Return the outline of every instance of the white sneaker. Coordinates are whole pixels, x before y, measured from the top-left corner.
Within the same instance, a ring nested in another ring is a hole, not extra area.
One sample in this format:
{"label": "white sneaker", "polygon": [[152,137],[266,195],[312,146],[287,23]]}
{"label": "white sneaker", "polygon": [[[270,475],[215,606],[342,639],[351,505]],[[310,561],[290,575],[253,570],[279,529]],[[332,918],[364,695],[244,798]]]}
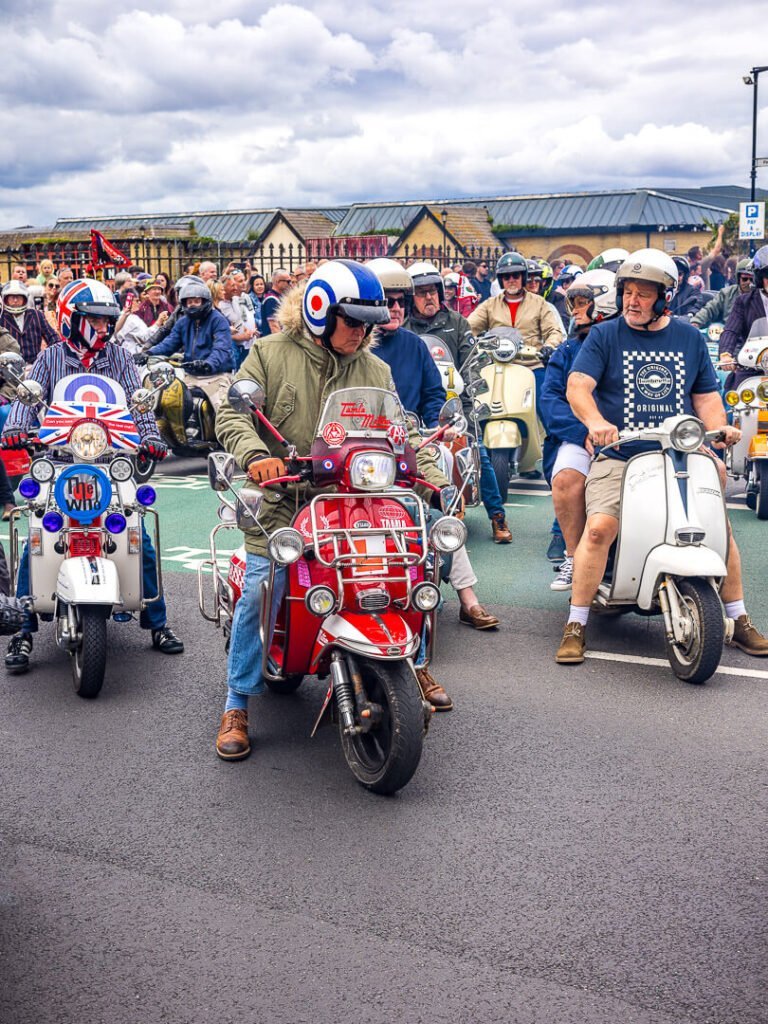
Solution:
{"label": "white sneaker", "polygon": [[573,576],[573,558],[567,555],[560,567],[558,574],[554,581],[550,585],[550,589],[554,591],[570,591],[572,586]]}

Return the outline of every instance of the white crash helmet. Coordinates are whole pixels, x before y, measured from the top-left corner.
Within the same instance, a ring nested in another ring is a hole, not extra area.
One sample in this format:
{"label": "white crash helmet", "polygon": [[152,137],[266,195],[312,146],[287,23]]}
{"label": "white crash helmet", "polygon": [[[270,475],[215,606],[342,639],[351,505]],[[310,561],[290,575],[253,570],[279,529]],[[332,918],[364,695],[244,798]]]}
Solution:
{"label": "white crash helmet", "polygon": [[407,271],[412,280],[414,288],[419,286],[428,285],[436,285],[438,289],[438,294],[441,304],[444,300],[444,283],[443,278],[438,267],[432,263],[427,261],[422,261],[411,264],[407,269]]}
{"label": "white crash helmet", "polygon": [[593,322],[598,322],[617,315],[618,310],[616,295],[616,274],[604,268],[585,272],[577,277],[568,288],[565,293],[566,309],[573,316],[573,301],[578,297],[588,298],[591,304],[588,310],[588,317]]}
{"label": "white crash helmet", "polygon": [[[4,313],[6,311],[15,316],[20,316],[27,310],[29,299],[29,289],[25,284],[17,279],[12,279],[3,286],[0,295],[0,304]],[[25,301],[23,305],[18,307],[10,307],[5,305],[5,298],[10,295],[22,295]]]}
{"label": "white crash helmet", "polygon": [[616,273],[617,305],[621,311],[623,304],[623,293],[625,281],[632,280],[655,284],[658,289],[659,297],[653,307],[654,319],[661,317],[677,291],[679,280],[678,268],[672,258],[666,253],[657,249],[647,248],[638,250],[630,254]]}
{"label": "white crash helmet", "polygon": [[368,261],[364,265],[375,274],[385,292],[389,290],[402,291],[408,296],[413,295],[413,281],[407,270],[396,260],[381,257]]}
{"label": "white crash helmet", "polygon": [[587,271],[602,269],[611,271],[616,273],[621,265],[630,255],[627,249],[618,247],[605,249],[592,259],[588,265]]}

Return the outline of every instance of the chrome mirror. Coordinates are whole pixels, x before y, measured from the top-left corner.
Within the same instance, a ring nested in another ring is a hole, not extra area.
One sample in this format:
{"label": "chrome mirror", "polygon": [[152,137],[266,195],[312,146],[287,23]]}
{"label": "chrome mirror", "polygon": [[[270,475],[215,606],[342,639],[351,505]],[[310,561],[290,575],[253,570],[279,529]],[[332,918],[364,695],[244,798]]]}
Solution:
{"label": "chrome mirror", "polygon": [[228,490],[235,473],[236,465],[235,457],[231,454],[226,452],[210,452],[207,464],[209,483],[213,491],[222,492]]}
{"label": "chrome mirror", "polygon": [[460,417],[462,413],[462,404],[460,398],[452,398],[445,402],[440,411],[438,418],[438,422],[441,427],[454,423],[457,417]]}
{"label": "chrome mirror", "polygon": [[227,397],[230,404],[238,413],[250,413],[263,408],[266,396],[263,387],[255,381],[243,379],[233,383],[228,390]]}
{"label": "chrome mirror", "polygon": [[250,488],[244,488],[237,495],[238,502],[236,513],[236,519],[237,525],[241,530],[252,529],[256,527],[263,498],[263,491]]}
{"label": "chrome mirror", "polygon": [[131,395],[131,410],[149,414],[155,410],[155,400],[153,392],[146,388],[139,388]]}
{"label": "chrome mirror", "polygon": [[43,391],[42,386],[37,380],[28,380],[20,382],[16,390],[16,398],[23,404],[30,407],[36,406],[42,404],[43,400]]}

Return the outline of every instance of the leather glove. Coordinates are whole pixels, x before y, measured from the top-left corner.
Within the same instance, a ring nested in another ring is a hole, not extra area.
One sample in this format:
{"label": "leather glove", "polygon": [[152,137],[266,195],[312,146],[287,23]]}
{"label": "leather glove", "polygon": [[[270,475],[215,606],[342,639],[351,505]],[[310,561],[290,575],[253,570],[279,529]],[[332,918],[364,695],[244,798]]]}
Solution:
{"label": "leather glove", "polygon": [[284,463],[281,459],[268,456],[258,457],[250,462],[247,468],[247,473],[250,479],[258,484],[262,484],[282,476],[286,474],[286,468]]}
{"label": "leather glove", "polygon": [[140,352],[133,355],[133,360],[135,364],[139,366],[143,366],[147,364],[149,359],[149,354],[146,352]]}
{"label": "leather glove", "polygon": [[184,368],[193,375],[204,376],[209,376],[213,374],[213,369],[208,362],[201,360],[192,360],[184,364]]}
{"label": "leather glove", "polygon": [[168,448],[163,442],[156,438],[147,438],[141,445],[138,451],[139,455],[146,459],[154,461],[162,461],[168,454]]}
{"label": "leather glove", "polygon": [[546,366],[548,364],[549,360],[554,352],[554,348],[548,345],[544,345],[539,351],[539,358],[542,363]]}
{"label": "leather glove", "polygon": [[27,448],[31,441],[31,436],[26,432],[21,431],[17,432],[11,432],[4,434],[0,440],[0,446],[5,449],[12,450],[19,450]]}

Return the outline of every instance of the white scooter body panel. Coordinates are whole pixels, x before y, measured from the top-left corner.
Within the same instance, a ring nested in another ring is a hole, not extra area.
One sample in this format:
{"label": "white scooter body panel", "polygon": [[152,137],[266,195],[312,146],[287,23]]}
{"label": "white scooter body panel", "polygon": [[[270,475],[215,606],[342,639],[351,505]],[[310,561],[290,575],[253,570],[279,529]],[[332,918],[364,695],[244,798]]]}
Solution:
{"label": "white scooter body panel", "polygon": [[62,602],[75,605],[83,605],[94,604],[111,606],[120,603],[120,587],[117,569],[112,561],[99,557],[72,557],[64,560],[59,567],[56,589],[57,598]]}
{"label": "white scooter body panel", "polygon": [[[726,573],[728,534],[724,499],[716,465],[710,456],[700,453],[688,454],[685,464],[687,478],[676,478],[673,459],[658,450],[633,457],[627,464],[622,485],[619,540],[610,595],[611,600],[635,602],[645,610],[651,608],[660,576],[723,577]],[[689,527],[706,531],[703,543],[696,545],[676,543],[675,531]]]}

